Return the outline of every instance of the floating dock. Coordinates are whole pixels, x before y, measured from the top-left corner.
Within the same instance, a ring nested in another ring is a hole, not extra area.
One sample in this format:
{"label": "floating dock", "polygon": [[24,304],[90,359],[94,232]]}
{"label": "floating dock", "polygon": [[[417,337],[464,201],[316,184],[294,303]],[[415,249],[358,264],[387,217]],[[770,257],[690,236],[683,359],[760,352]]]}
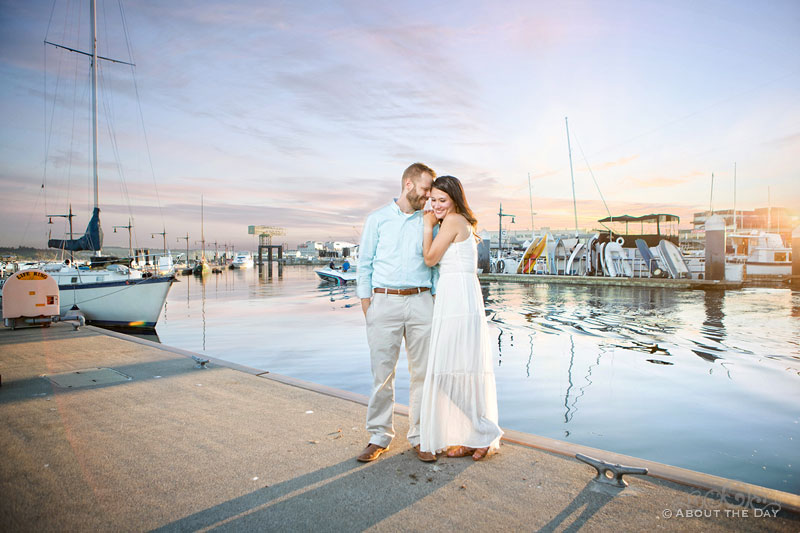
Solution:
{"label": "floating dock", "polygon": [[[493,530],[528,531],[645,531],[655,529],[690,531],[799,531],[800,496],[514,431],[508,431],[498,454],[478,463],[466,457],[422,464],[404,438],[408,425],[401,405],[395,418],[397,436],[389,450],[377,462],[362,464],[354,459],[367,443],[364,396],[233,364],[97,328],[55,324],[48,328],[0,329],[0,449],[4,450],[0,467],[0,520],[7,531],[190,530],[424,531]],[[650,475],[627,475],[625,489],[598,482],[594,468],[573,458],[578,453],[629,466],[648,468]]]}
{"label": "floating dock", "polygon": [[589,276],[546,275],[538,274],[511,274],[486,273],[478,275],[481,281],[500,281],[524,283],[538,283],[580,285],[611,286],[619,286],[645,288],[662,288],[708,290],[733,290],[740,289],[745,285],[742,281],[680,279],[662,278],[640,278]]}

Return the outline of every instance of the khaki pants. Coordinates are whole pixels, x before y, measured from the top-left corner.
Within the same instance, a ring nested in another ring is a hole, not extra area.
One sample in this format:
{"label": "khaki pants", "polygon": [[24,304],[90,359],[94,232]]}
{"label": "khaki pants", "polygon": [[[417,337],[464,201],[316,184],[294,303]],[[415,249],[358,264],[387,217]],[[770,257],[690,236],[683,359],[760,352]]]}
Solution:
{"label": "khaki pants", "polygon": [[422,293],[405,296],[374,293],[366,315],[367,337],[370,350],[373,387],[367,410],[366,428],[370,435],[370,442],[386,448],[394,437],[393,418],[395,373],[402,340],[405,338],[406,350],[410,373],[409,424],[408,440],[414,447],[420,443],[420,410],[423,387],[427,366],[430,334],[433,308],[433,300],[430,290]]}

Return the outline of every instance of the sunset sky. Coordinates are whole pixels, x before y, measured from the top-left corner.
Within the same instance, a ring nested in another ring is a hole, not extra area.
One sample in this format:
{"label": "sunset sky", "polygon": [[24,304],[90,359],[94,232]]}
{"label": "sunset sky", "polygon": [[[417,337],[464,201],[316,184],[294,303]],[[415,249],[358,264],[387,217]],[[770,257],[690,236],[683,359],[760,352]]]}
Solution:
{"label": "sunset sky", "polygon": [[[572,188],[564,117],[569,117],[579,227],[590,228],[607,215],[598,187],[612,214],[674,213],[689,227],[692,213],[709,208],[714,173],[714,209],[733,208],[735,163],[737,171],[737,209],[800,205],[800,1],[562,1],[457,2],[140,0],[119,6],[118,1],[98,0],[99,55],[137,64],[100,63],[100,199],[106,246],[127,246],[127,231],[111,229],[133,218],[137,246],[160,248],[162,227],[172,248],[183,249],[182,234],[200,240],[200,202],[203,195],[205,240],[253,249],[248,224],[285,226],[290,247],[306,240],[357,240],[365,215],[398,194],[403,168],[418,160],[462,180],[481,228],[496,230],[498,207],[517,216],[514,230],[531,228],[528,177],[530,172],[535,227],[573,228]],[[0,195],[0,246],[45,246],[49,230],[58,238],[66,231],[64,218],[47,225],[46,214],[63,214],[72,203],[76,230],[82,232],[90,215],[88,114],[89,58],[44,44],[45,40],[89,51],[89,6],[70,2],[0,0]]]}

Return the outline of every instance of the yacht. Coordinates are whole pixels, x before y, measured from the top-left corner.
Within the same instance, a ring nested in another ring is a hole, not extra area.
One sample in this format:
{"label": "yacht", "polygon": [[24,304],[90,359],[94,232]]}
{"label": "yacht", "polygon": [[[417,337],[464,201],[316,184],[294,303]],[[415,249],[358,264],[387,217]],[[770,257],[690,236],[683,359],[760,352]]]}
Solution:
{"label": "yacht", "polygon": [[254,264],[253,258],[251,252],[238,252],[234,257],[231,267],[233,269],[243,269],[252,268]]}
{"label": "yacht", "polygon": [[113,264],[97,269],[83,269],[73,264],[59,263],[48,263],[39,267],[57,280],[59,287],[60,314],[64,316],[69,310],[77,309],[83,314],[87,322],[97,325],[138,328],[154,328],[157,322],[170,288],[175,279],[173,276],[143,276],[142,272],[120,264]]}
{"label": "yacht", "polygon": [[726,257],[727,262],[743,264],[746,277],[766,278],[786,276],[791,275],[792,261],[792,250],[785,245],[780,235],[759,230],[741,231],[741,230],[728,236],[734,250],[733,254]]}
{"label": "yacht", "polygon": [[[77,309],[84,314],[87,322],[99,325],[142,328],[154,328],[164,305],[169,290],[176,277],[155,275],[144,277],[140,271],[129,268],[130,258],[127,265],[115,264],[121,262],[116,258],[102,256],[103,234],[100,222],[100,209],[98,159],[98,100],[97,96],[98,60],[108,60],[97,54],[96,3],[92,0],[90,6],[91,52],[84,52],[46,41],[49,45],[91,57],[91,80],[92,86],[90,106],[92,132],[90,145],[94,203],[91,217],[83,236],[73,239],[70,230],[70,239],[48,239],[48,247],[63,251],[95,251],[91,268],[84,269],[68,263],[45,264],[43,268],[58,281],[60,297],[60,313]],[[125,61],[111,60],[121,64]],[[70,206],[70,220],[73,213]]]}

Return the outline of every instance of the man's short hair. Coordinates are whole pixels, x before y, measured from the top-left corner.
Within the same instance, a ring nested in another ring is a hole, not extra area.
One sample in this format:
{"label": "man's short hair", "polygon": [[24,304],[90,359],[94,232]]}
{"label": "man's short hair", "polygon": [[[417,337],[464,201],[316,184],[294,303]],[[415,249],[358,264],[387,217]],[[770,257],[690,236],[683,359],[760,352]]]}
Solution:
{"label": "man's short hair", "polygon": [[413,164],[406,168],[403,174],[402,181],[403,186],[408,178],[415,184],[419,178],[423,173],[429,173],[434,180],[436,177],[435,171],[428,166],[422,163],[418,162]]}

